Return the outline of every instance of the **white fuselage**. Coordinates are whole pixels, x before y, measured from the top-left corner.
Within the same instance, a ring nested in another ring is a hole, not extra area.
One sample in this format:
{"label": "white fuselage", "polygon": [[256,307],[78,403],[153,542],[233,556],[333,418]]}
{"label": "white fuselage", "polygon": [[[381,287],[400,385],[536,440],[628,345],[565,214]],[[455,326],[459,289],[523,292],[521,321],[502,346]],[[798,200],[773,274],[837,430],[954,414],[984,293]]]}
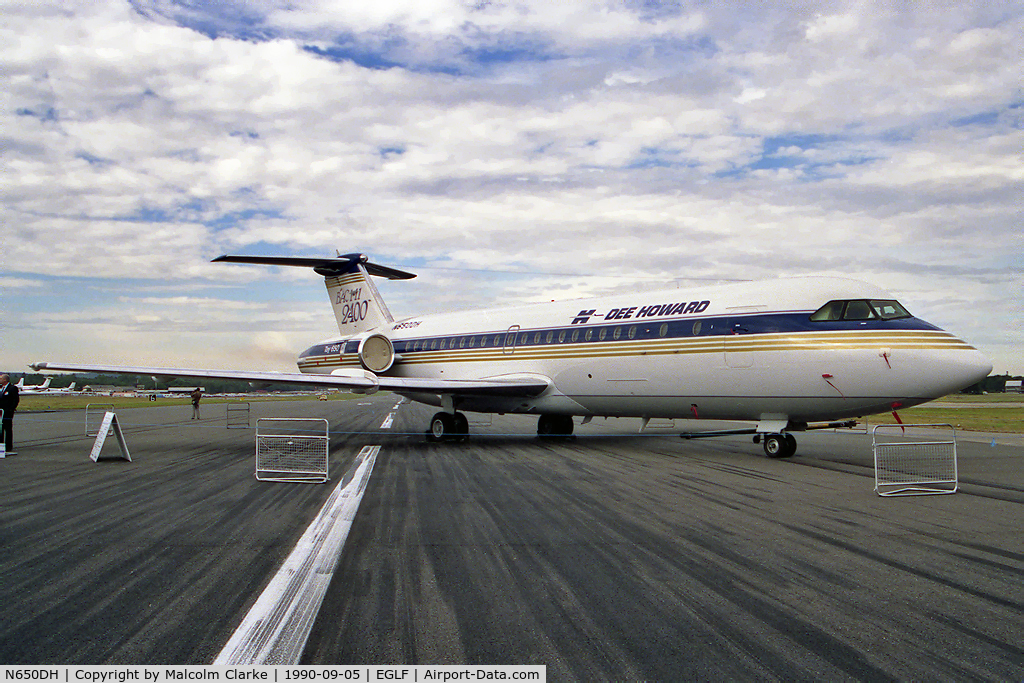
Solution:
{"label": "white fuselage", "polygon": [[[912,317],[811,321],[811,314],[830,301],[889,301],[893,297],[873,285],[842,278],[813,277],[624,294],[620,296],[413,317],[376,328],[393,342],[396,360],[384,376],[441,379],[473,379],[533,375],[549,379],[551,388],[534,398],[459,395],[455,408],[467,411],[607,416],[810,421],[844,419],[909,406],[937,398],[982,380],[991,370],[991,362],[973,347],[930,324]],[[325,373],[361,367],[356,343],[364,334],[322,342],[304,352],[297,363],[303,373]],[[442,406],[443,395],[402,392],[416,400]]]}

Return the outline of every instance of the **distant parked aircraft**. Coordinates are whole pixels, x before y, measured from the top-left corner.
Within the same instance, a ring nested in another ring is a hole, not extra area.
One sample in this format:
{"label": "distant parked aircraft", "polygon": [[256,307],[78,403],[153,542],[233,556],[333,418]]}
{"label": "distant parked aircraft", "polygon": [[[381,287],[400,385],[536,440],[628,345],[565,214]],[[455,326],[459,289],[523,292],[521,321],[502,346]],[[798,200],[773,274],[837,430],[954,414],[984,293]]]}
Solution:
{"label": "distant parked aircraft", "polygon": [[73,381],[67,388],[52,388],[50,385],[53,378],[46,378],[42,384],[36,385],[24,385],[24,377],[21,377],[16,385],[21,395],[54,394],[63,394],[72,392],[77,384]]}
{"label": "distant parked aircraft", "polygon": [[15,386],[19,389],[19,394],[32,394],[46,391],[50,385],[52,378],[46,378],[42,384],[34,385],[24,385],[24,376],[18,380]]}

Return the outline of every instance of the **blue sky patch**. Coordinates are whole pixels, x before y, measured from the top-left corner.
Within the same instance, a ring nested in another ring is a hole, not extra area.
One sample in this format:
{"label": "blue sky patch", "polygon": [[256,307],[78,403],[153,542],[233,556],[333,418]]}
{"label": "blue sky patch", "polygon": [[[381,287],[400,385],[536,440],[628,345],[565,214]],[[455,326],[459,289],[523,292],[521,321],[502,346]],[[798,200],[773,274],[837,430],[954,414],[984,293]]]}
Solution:
{"label": "blue sky patch", "polygon": [[286,216],[280,209],[263,209],[255,208],[238,211],[223,213],[215,218],[202,221],[203,224],[215,230],[234,227],[240,223],[255,219],[282,219]]}
{"label": "blue sky patch", "polygon": [[348,44],[338,44],[326,48],[314,45],[303,45],[302,50],[336,62],[348,61],[365,68],[376,69],[404,68],[407,64],[387,58],[381,51],[376,51]]}
{"label": "blue sky patch", "polygon": [[954,119],[951,123],[954,127],[973,126],[992,126],[999,122],[999,111],[991,111],[989,112],[984,112],[965,117]]}
{"label": "blue sky patch", "polygon": [[15,110],[16,115],[21,116],[33,117],[45,122],[57,121],[59,118],[57,110],[52,107],[47,107],[42,106],[35,108],[19,108]]}

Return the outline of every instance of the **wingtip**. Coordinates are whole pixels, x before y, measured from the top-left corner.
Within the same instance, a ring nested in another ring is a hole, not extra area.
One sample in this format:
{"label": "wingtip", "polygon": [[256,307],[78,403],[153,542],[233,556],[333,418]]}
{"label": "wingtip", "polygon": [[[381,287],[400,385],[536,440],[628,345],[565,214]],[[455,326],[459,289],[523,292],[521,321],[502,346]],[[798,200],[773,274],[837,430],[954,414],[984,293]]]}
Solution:
{"label": "wingtip", "polygon": [[33,370],[38,372],[39,370],[46,369],[48,365],[46,362],[36,362],[28,365],[28,367],[32,368]]}

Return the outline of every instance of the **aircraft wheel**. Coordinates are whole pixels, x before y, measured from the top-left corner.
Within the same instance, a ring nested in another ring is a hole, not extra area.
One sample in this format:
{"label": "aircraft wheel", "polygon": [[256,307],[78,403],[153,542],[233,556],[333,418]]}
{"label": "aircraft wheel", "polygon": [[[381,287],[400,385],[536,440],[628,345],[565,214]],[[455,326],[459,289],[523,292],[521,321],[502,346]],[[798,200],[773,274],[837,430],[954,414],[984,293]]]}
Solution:
{"label": "aircraft wheel", "polygon": [[572,436],[574,429],[574,422],[571,416],[560,416],[557,434],[563,436]]}
{"label": "aircraft wheel", "polygon": [[763,440],[763,448],[767,457],[774,458],[788,458],[795,454],[797,445],[795,437],[790,434],[766,434]]}
{"label": "aircraft wheel", "polygon": [[546,414],[539,417],[538,424],[538,435],[545,437],[569,436],[573,433],[574,423],[571,416],[563,415],[550,415]]}
{"label": "aircraft wheel", "polygon": [[453,436],[462,440],[468,439],[469,435],[469,429],[468,418],[462,413],[455,413],[453,417]]}
{"label": "aircraft wheel", "polygon": [[454,415],[444,412],[439,412],[432,417],[430,424],[430,428],[428,432],[428,439],[432,441],[440,441],[455,434],[456,430],[456,425]]}
{"label": "aircraft wheel", "polygon": [[537,432],[539,436],[551,436],[554,434],[555,424],[555,416],[543,414],[539,417],[538,421]]}

